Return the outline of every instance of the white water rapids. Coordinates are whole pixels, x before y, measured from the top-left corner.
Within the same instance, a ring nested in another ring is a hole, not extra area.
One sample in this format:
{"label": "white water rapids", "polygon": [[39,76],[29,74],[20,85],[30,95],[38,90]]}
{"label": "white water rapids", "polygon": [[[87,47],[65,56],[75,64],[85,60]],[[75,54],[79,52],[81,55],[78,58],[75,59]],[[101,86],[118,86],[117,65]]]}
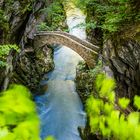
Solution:
{"label": "white water rapids", "polygon": [[[83,110],[83,106],[79,97],[76,91],[75,86],[74,80],[76,75],[76,67],[79,61],[83,60],[79,55],[70,49],[64,46],[61,47],[59,46],[55,47],[54,48],[54,59],[55,67],[53,71],[48,74],[47,75],[47,76],[49,80],[42,81],[42,84],[46,85],[46,83],[48,88],[46,91],[44,95],[38,96],[36,98],[37,107],[41,122],[41,138],[44,140],[46,136],[52,135],[56,140],[81,140],[79,133],[77,128],[80,126],[84,127],[85,125],[85,113]],[[72,28],[81,23],[85,23],[85,17],[83,13],[78,8],[74,7],[72,11],[71,10],[69,11],[66,7],[67,22],[68,28],[69,26],[70,33],[82,39],[86,39],[86,36],[85,29],[80,27]]]}

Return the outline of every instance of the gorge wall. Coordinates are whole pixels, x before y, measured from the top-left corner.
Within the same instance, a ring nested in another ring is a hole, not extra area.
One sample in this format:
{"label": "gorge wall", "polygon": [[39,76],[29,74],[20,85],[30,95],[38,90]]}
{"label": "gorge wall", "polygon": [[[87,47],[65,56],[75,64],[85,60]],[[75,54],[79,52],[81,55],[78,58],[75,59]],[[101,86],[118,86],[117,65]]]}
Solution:
{"label": "gorge wall", "polygon": [[[92,27],[87,27],[88,40],[94,44],[100,46],[101,51],[99,57],[98,61],[102,61],[102,70],[106,72],[109,76],[114,77],[117,83],[117,86],[116,91],[118,96],[126,96],[130,98],[134,96],[136,94],[140,94],[140,88],[139,84],[140,76],[140,67],[139,69],[140,63],[140,27],[139,8],[139,2],[134,0],[131,2],[126,2],[128,6],[128,7],[123,3],[119,2],[114,5],[110,5],[114,3],[109,3],[105,0],[101,1],[103,2],[93,2],[86,5],[87,11],[87,24]],[[128,10],[122,11],[119,8],[119,6],[128,9]],[[84,79],[84,77],[78,72],[78,78]],[[118,11],[118,13],[113,15],[112,14],[114,10]],[[84,89],[85,85],[83,83],[83,88],[82,88],[82,84],[79,88],[83,89]],[[90,22],[94,22],[93,28]],[[122,19],[119,17],[124,16]],[[127,15],[123,15],[124,12]],[[90,88],[88,92],[91,92]],[[104,7],[103,11],[102,12],[102,8]],[[86,78],[86,74],[84,74]],[[104,16],[101,15],[104,14]],[[128,8],[130,5],[129,9]]]}
{"label": "gorge wall", "polygon": [[16,44],[21,47],[21,52],[18,54],[12,53],[13,59],[12,63],[13,67],[13,72],[10,71],[6,74],[5,69],[1,69],[1,71],[2,75],[0,79],[0,84],[3,88],[6,75],[8,75],[9,81],[9,83],[16,83],[25,85],[31,89],[32,90],[34,90],[39,83],[40,79],[44,73],[50,71],[53,67],[52,53],[52,49],[47,46],[44,47],[43,50],[36,50],[33,45],[33,41],[34,35],[37,31],[37,25],[38,25],[46,19],[46,13],[41,11],[44,8],[48,6],[51,2],[51,1],[46,2],[41,0],[37,1],[30,0],[24,1],[18,1],[20,0],[12,1],[14,0],[8,1],[2,1],[0,4],[1,9],[0,12],[2,15],[1,17],[2,19],[0,23],[0,37],[1,35],[0,42],[2,44]]}
{"label": "gorge wall", "polygon": [[140,54],[140,38],[139,40],[140,32],[140,24],[132,28],[135,29],[128,34],[127,32],[129,31],[125,31],[121,36],[119,35],[114,38],[111,38],[107,40],[104,42],[103,51],[104,63],[105,65],[110,67],[117,82],[117,86],[116,91],[120,97],[125,96],[131,98],[135,95],[140,95]]}
{"label": "gorge wall", "polygon": [[[114,78],[116,82],[116,96],[122,97],[126,97],[130,98],[133,103],[133,95],[140,95],[140,57],[140,22],[139,18],[135,18],[139,15],[139,2],[134,0],[129,3],[131,7],[128,11],[122,13],[129,12],[127,19],[123,20],[124,18],[119,21],[116,21],[116,23],[113,23],[116,17],[112,18],[110,13],[111,13],[111,3],[109,3],[105,0],[92,3],[93,1],[91,0],[91,3],[88,5],[86,5],[87,11],[87,23],[91,27],[89,28],[87,24],[87,29],[88,40],[94,44],[100,46],[101,50],[98,61],[94,69],[88,69],[85,64],[79,64],[77,71],[76,84],[77,82],[77,90],[84,104],[87,98],[91,95],[99,95],[95,89],[95,83],[96,75],[100,73],[104,72],[108,75]],[[83,140],[91,139],[97,139],[102,140],[102,137],[98,136],[101,134],[93,135],[91,132],[88,121],[86,128],[81,135],[82,135]],[[112,31],[112,26],[117,27],[117,31]],[[113,5],[113,9],[112,14],[116,15],[115,14],[114,9],[117,4]],[[110,9],[106,9],[109,10],[105,12],[105,6]],[[91,22],[94,23],[92,28]],[[102,12],[101,6],[104,10]],[[108,11],[108,15],[104,15],[107,13]],[[106,20],[105,16],[108,16]],[[107,26],[110,28],[107,30]],[[130,10],[132,7],[132,11]],[[132,15],[133,12],[133,17]]]}

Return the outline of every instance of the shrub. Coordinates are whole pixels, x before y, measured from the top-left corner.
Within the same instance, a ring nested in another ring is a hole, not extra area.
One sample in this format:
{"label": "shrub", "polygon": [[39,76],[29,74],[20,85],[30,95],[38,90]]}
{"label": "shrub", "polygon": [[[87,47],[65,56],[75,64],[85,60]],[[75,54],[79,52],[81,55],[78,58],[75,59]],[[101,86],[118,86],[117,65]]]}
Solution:
{"label": "shrub", "polygon": [[136,95],[134,98],[134,105],[137,109],[137,111],[132,111],[126,114],[125,111],[128,107],[130,100],[124,97],[122,98],[118,98],[118,102],[117,100],[116,102],[114,89],[115,87],[115,83],[113,79],[109,78],[102,74],[101,74],[97,76],[96,83],[96,89],[98,93],[98,96],[94,97],[94,95],[87,99],[86,106],[86,110],[89,118],[89,122],[92,134],[97,134],[103,137],[103,139],[106,138],[109,140],[140,140],[139,134],[140,128],[140,111],[139,113],[140,105],[140,97]]}
{"label": "shrub", "polygon": [[31,95],[29,91],[24,87],[19,85],[13,85],[6,91],[1,93],[0,100],[0,139],[3,140],[40,140],[39,135],[39,119],[38,119],[36,111],[34,102],[31,99]]}
{"label": "shrub", "polygon": [[55,140],[52,136],[48,136],[45,140]]}
{"label": "shrub", "polygon": [[37,30],[40,31],[50,30],[50,29],[45,22],[41,22],[38,26],[37,24]]}
{"label": "shrub", "polygon": [[9,26],[6,16],[4,15],[4,11],[0,9],[0,27],[2,30],[6,30],[6,32],[9,28]]}
{"label": "shrub", "polygon": [[5,45],[0,45],[0,67],[4,67],[6,64],[6,59],[11,49],[13,49],[17,51],[18,53],[19,51],[19,49],[17,45],[14,45],[9,44]]}
{"label": "shrub", "polygon": [[46,24],[45,22],[41,23],[39,23],[41,24],[37,26],[39,27],[38,29],[39,31],[44,30],[42,31],[46,30],[53,31],[58,29],[58,26],[61,30],[65,30],[65,26],[64,23],[65,17],[64,10],[62,4],[60,0],[54,0],[48,7],[43,9],[42,12],[47,13],[47,15]]}
{"label": "shrub", "polygon": [[[129,25],[134,25],[134,23],[136,23],[140,21],[140,13],[139,11],[140,7],[138,6],[139,4],[140,3],[136,0],[101,0],[103,1],[97,0],[76,0],[75,2],[77,5],[79,7],[87,12],[88,16],[87,20],[88,26],[88,28],[90,24],[92,29],[97,28],[97,27],[102,29],[104,33],[104,34],[108,34],[120,31],[124,28],[125,28]],[[91,25],[93,24],[94,26]]]}

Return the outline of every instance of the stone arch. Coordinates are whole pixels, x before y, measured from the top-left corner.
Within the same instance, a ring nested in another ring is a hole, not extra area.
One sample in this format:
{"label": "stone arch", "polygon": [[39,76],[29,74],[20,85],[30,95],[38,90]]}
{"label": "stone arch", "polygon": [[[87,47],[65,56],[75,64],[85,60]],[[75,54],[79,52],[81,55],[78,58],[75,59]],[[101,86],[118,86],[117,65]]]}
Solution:
{"label": "stone arch", "polygon": [[94,67],[95,63],[95,60],[97,57],[99,49],[100,48],[86,41],[80,39],[74,36],[64,32],[40,32],[35,35],[34,44],[34,45],[36,49],[42,47],[47,44],[50,45],[54,44],[58,44],[63,45],[70,48],[80,55],[85,61],[87,63],[88,67]]}

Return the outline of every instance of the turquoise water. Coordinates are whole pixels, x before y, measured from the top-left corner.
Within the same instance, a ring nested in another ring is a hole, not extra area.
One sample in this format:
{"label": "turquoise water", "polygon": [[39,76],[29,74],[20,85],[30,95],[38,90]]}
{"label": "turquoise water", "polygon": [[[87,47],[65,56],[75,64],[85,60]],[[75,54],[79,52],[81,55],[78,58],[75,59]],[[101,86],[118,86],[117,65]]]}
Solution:
{"label": "turquoise water", "polygon": [[80,126],[84,127],[85,125],[85,113],[83,110],[83,106],[79,97],[76,91],[75,86],[74,80],[76,75],[76,67],[79,61],[83,60],[80,56],[70,49],[66,47],[55,47],[54,50],[54,57],[55,69],[51,72],[45,76],[47,80],[41,82],[42,86],[47,84],[48,89],[47,87],[45,94],[40,96],[35,97],[37,108],[41,122],[41,138],[43,139],[47,136],[51,135],[55,137],[56,140],[81,140],[79,133],[77,128]]}

